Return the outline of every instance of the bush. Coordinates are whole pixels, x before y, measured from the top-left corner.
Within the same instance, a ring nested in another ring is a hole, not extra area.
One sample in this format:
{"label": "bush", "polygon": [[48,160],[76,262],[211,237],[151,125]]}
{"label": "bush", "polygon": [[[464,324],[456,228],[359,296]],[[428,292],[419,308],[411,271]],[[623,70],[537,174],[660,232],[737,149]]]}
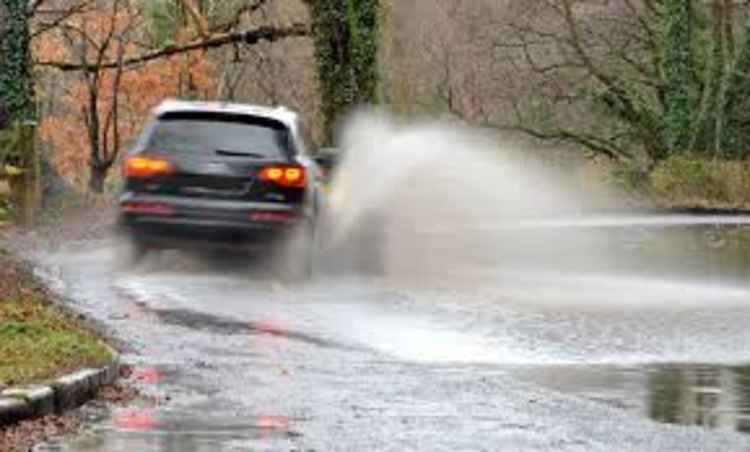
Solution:
{"label": "bush", "polygon": [[649,180],[649,172],[642,165],[635,163],[623,163],[617,165],[611,169],[609,181],[619,189],[630,195],[638,195],[648,186]]}
{"label": "bush", "polygon": [[10,188],[7,183],[0,179],[0,224],[7,222],[11,219],[12,211],[12,207],[10,197]]}
{"label": "bush", "polygon": [[657,204],[669,206],[713,208],[750,208],[750,162],[731,160],[712,159],[692,154],[681,154],[669,158],[658,164],[650,174],[648,187],[649,193]]}

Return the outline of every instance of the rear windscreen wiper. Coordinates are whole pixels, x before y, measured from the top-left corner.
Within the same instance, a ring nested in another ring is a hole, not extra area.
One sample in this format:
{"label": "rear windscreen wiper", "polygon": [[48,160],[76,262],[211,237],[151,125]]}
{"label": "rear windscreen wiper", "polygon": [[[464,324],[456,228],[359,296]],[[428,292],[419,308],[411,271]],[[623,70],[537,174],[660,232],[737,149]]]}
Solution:
{"label": "rear windscreen wiper", "polygon": [[223,150],[216,150],[215,153],[220,156],[237,157],[243,157],[259,159],[268,157],[266,155],[252,152],[239,151]]}

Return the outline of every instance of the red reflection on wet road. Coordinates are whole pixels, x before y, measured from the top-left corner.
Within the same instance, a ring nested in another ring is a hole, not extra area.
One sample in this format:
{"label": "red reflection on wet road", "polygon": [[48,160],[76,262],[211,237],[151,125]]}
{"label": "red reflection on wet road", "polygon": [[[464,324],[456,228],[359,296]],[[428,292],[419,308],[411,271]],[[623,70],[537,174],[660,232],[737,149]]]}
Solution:
{"label": "red reflection on wet road", "polygon": [[278,322],[273,320],[268,320],[266,321],[261,321],[254,325],[257,330],[265,333],[277,336],[286,336],[286,331],[282,325]]}
{"label": "red reflection on wet road", "polygon": [[[289,330],[283,322],[275,318],[271,318],[258,321],[252,324],[253,329],[271,336],[284,338],[289,337]],[[286,345],[283,343],[276,343],[272,344],[268,350],[269,356],[273,357],[274,361],[273,365],[280,370],[281,375],[288,375],[288,371],[284,366],[284,360],[281,355]]]}
{"label": "red reflection on wet road", "polygon": [[290,420],[288,417],[284,416],[258,415],[256,419],[256,425],[259,430],[261,439],[268,440],[273,434],[288,432],[290,428]]}
{"label": "red reflection on wet road", "polygon": [[149,430],[158,426],[158,422],[155,419],[153,411],[149,410],[133,410],[118,414],[113,421],[114,425],[121,429],[136,430]]}
{"label": "red reflection on wet road", "polygon": [[165,378],[164,374],[160,372],[160,371],[153,367],[145,367],[147,368],[137,369],[133,371],[133,378],[139,381],[150,384],[157,384],[162,382]]}
{"label": "red reflection on wet road", "polygon": [[[259,439],[263,441],[269,441],[272,437],[286,434],[290,429],[290,417],[279,415],[257,415],[255,421],[255,425],[258,429]],[[289,337],[288,329],[284,323],[277,318],[267,318],[254,324],[254,328],[258,331],[277,337]],[[271,365],[279,369],[282,375],[288,376],[289,372],[284,367],[284,350],[286,346],[285,341],[273,341],[267,351],[272,359]]]}

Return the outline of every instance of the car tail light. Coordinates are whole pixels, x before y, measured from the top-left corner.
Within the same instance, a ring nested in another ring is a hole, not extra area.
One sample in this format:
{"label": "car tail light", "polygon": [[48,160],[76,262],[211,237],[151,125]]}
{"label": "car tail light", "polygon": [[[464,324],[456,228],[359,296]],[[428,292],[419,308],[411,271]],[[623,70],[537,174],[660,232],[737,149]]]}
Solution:
{"label": "car tail light", "polygon": [[148,178],[157,176],[170,174],[174,172],[174,166],[168,161],[163,159],[143,157],[133,157],[125,160],[123,171],[125,177],[140,178]]}
{"label": "car tail light", "polygon": [[126,213],[130,213],[152,215],[170,216],[175,214],[175,209],[168,205],[159,203],[149,203],[127,202],[121,205],[121,210]]}
{"label": "car tail light", "polygon": [[259,178],[266,182],[271,182],[284,187],[301,188],[306,187],[307,177],[305,168],[300,166],[272,166],[266,167],[260,172]]}

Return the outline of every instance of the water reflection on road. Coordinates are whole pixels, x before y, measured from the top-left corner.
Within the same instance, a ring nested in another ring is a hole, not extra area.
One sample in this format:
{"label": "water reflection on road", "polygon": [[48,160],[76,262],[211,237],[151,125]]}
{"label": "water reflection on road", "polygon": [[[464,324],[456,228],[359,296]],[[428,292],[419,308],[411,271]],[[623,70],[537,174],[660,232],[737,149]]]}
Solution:
{"label": "water reflection on road", "polygon": [[750,433],[750,366],[736,367],[727,367],[695,365],[691,366],[667,366],[650,371],[648,380],[649,394],[648,416],[658,421],[669,423],[701,426],[709,428],[737,430],[746,433]]}
{"label": "water reflection on road", "polygon": [[[666,217],[635,217],[628,219],[602,219],[589,222],[572,221],[560,225],[539,223],[537,227],[607,228],[618,239],[606,244],[609,253],[616,252],[617,259],[610,261],[610,267],[596,269],[612,275],[644,276],[651,281],[684,281],[695,286],[682,295],[686,298],[701,288],[707,289],[700,297],[706,309],[711,309],[707,303],[715,302],[718,310],[730,297],[730,292],[722,299],[719,292],[707,297],[711,288],[734,289],[744,305],[750,304],[750,300],[740,292],[747,290],[750,265],[750,230],[748,217],[670,216]],[[525,377],[565,392],[588,393],[590,398],[638,412],[658,422],[750,433],[750,361],[746,365],[741,361],[741,365],[695,364],[645,364],[636,367],[584,366],[522,372]],[[667,309],[687,306],[686,300],[667,300],[662,294],[656,294],[665,301]],[[697,364],[703,358],[713,362],[714,355],[692,357]],[[653,298],[655,290],[645,290],[642,300]],[[633,394],[641,393],[643,403],[633,401]],[[694,334],[703,333],[699,322]],[[733,351],[739,356],[746,356],[741,349]],[[618,293],[601,299],[617,299]],[[706,329],[715,329],[715,325],[706,325]]]}
{"label": "water reflection on road", "polygon": [[707,429],[750,433],[750,366],[735,366],[692,364],[661,364],[622,367],[602,365],[596,366],[577,365],[517,368],[513,372],[518,378],[538,384],[561,393],[571,394],[589,401],[646,417],[660,423],[701,427]]}

